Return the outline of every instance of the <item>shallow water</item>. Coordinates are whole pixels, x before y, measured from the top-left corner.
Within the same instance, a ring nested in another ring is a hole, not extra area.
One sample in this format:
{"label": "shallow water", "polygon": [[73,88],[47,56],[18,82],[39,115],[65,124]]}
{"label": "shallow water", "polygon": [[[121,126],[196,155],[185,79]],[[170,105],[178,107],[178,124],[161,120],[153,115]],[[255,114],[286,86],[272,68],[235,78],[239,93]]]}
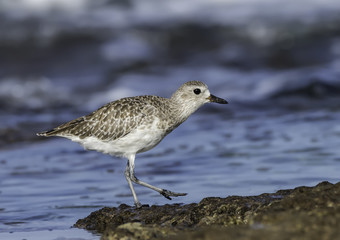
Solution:
{"label": "shallow water", "polygon": [[[142,203],[147,204],[163,204],[175,202],[183,203],[198,202],[202,197],[216,196],[223,197],[231,195],[254,195],[302,185],[310,186],[325,180],[335,183],[339,181],[340,161],[339,156],[340,132],[339,118],[340,112],[316,111],[305,111],[292,113],[275,111],[262,113],[254,112],[227,114],[201,111],[190,119],[169,136],[154,150],[136,157],[136,173],[142,179],[154,185],[181,192],[187,192],[188,196],[175,199],[171,202],[150,190],[137,186],[136,190]],[[94,152],[86,152],[78,145],[63,139],[49,139],[42,142],[20,144],[1,151],[1,196],[0,200],[1,210],[1,225],[0,229],[2,236],[17,236],[18,232],[27,232],[34,235],[36,231],[52,230],[63,236],[79,234],[73,230],[68,230],[78,219],[103,206],[117,206],[122,203],[134,204],[123,173],[126,160],[116,159]],[[83,239],[92,239],[95,237],[81,235]]]}
{"label": "shallow water", "polygon": [[[47,3],[37,8],[32,1],[27,1],[26,10],[7,5],[0,5],[1,22],[0,29],[9,29],[1,36],[0,106],[0,239],[100,239],[98,235],[71,228],[77,220],[104,206],[117,206],[122,203],[133,205],[133,200],[124,175],[126,160],[84,150],[77,144],[65,139],[36,137],[35,133],[88,113],[107,102],[127,96],[151,94],[167,97],[183,82],[194,79],[205,81],[213,94],[228,100],[230,105],[208,104],[199,110],[151,151],[138,155],[136,159],[136,176],[151,184],[177,192],[188,192],[187,196],[169,200],[146,188],[136,186],[137,193],[142,204],[191,203],[210,196],[251,195],[304,185],[311,186],[321,181],[338,182],[340,169],[340,54],[339,29],[340,3],[330,1],[321,7],[319,1],[311,1],[307,8],[303,5],[294,5],[293,1],[284,1],[286,9],[277,14],[271,13],[272,5],[261,0],[246,4],[234,2],[212,1],[208,4],[198,1],[193,9],[184,4],[177,5],[170,1],[163,1],[156,7],[170,10],[165,14],[158,14],[152,0],[144,4],[129,0],[130,5],[96,5],[91,7],[80,4],[87,1],[76,1],[68,8],[60,7],[50,11]],[[230,15],[221,11],[227,3]]]}

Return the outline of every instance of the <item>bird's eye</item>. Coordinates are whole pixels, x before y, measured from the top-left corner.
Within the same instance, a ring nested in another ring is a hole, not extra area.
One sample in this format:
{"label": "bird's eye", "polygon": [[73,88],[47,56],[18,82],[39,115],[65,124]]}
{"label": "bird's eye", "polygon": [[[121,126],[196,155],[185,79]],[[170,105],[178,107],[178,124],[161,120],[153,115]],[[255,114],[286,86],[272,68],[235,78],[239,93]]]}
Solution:
{"label": "bird's eye", "polygon": [[201,90],[198,88],[194,89],[193,92],[197,95],[201,93]]}

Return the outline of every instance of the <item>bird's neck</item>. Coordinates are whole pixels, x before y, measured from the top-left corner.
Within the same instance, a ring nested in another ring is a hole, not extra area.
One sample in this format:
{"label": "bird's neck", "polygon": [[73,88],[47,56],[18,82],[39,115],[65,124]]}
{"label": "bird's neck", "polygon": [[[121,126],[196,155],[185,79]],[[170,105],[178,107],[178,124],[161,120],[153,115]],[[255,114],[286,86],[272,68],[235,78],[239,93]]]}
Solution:
{"label": "bird's neck", "polygon": [[178,122],[182,123],[183,122],[193,113],[201,106],[199,105],[197,105],[193,102],[187,101],[183,101],[183,99],[174,98],[174,96],[172,96],[170,100],[172,102],[171,106],[174,117],[176,118]]}

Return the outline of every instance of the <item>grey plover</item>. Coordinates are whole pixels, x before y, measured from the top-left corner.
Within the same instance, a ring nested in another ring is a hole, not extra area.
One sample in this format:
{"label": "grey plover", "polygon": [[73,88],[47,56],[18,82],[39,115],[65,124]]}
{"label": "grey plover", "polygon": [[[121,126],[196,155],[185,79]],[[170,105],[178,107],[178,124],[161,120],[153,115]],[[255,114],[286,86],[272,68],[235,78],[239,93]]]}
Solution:
{"label": "grey plover", "polygon": [[61,125],[51,130],[39,133],[36,135],[45,137],[55,136],[67,138],[80,144],[87,150],[93,150],[114,156],[123,157],[128,159],[125,171],[125,176],[131,190],[134,199],[134,203],[137,208],[141,206],[133,186],[132,182],[149,188],[158,192],[166,198],[183,196],[187,193],[178,193],[153,186],[145,182],[139,180],[135,175],[135,154],[147,151],[153,148],[168,134],[176,128],[182,123],[194,112],[205,103],[212,102],[223,104],[227,104],[227,101],[210,94],[207,85],[199,81],[189,81],[180,86],[170,98],[166,98],[155,96],[140,96],[123,98],[109,103],[88,115],[80,117],[76,119]]}

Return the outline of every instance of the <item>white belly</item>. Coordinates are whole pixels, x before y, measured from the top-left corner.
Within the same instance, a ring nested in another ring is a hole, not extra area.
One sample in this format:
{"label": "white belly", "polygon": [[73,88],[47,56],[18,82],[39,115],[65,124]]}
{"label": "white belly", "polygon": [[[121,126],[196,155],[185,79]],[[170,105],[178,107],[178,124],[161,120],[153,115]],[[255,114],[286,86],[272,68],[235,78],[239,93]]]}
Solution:
{"label": "white belly", "polygon": [[153,129],[149,129],[137,129],[123,137],[112,141],[103,141],[95,137],[89,137],[82,139],[75,137],[67,137],[70,139],[81,144],[85,149],[89,150],[93,150],[114,156],[126,157],[131,154],[134,154],[147,151],[154,147],[163,139],[165,135],[165,131],[157,128]]}

